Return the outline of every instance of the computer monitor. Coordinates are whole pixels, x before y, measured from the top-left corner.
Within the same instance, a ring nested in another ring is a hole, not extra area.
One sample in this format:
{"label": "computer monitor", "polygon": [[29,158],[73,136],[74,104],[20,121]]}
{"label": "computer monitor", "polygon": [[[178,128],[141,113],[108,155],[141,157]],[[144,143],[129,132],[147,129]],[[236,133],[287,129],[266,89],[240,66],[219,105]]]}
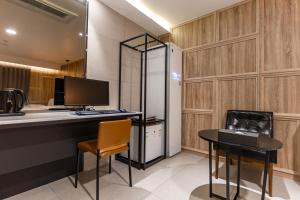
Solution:
{"label": "computer monitor", "polygon": [[55,86],[54,101],[54,105],[64,105],[64,79],[60,78],[55,78]]}
{"label": "computer monitor", "polygon": [[87,79],[71,77],[65,77],[64,82],[64,105],[69,106],[104,106],[109,105],[109,82],[105,81],[102,81]]}

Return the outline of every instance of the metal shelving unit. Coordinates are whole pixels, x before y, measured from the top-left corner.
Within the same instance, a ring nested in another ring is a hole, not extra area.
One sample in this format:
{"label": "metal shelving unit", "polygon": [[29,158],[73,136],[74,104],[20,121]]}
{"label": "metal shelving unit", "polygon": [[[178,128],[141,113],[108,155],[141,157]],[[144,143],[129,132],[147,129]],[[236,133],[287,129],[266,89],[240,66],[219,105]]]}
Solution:
{"label": "metal shelving unit", "polygon": [[[140,95],[139,99],[140,105],[140,111],[143,112],[142,123],[144,128],[142,133],[141,129],[139,133],[138,150],[139,154],[138,158],[138,162],[132,160],[133,166],[140,169],[140,168],[145,169],[150,166],[166,158],[167,138],[167,70],[168,46],[163,42],[147,33],[130,38],[120,43],[119,56],[119,103],[119,109],[123,109],[121,108],[122,86],[121,88],[122,79],[122,48],[125,47],[140,53],[140,67],[141,71],[140,76]],[[160,120],[164,122],[164,154],[157,158],[146,163],[144,162],[146,155],[146,144],[147,114],[147,74],[148,68],[147,64],[148,58],[148,52],[159,49],[161,48],[165,48],[165,66],[164,71],[165,69],[164,91],[165,95],[164,100],[164,118]],[[127,162],[128,158],[121,155],[116,155],[116,159],[123,162]],[[143,161],[142,158],[142,153],[143,155]]]}

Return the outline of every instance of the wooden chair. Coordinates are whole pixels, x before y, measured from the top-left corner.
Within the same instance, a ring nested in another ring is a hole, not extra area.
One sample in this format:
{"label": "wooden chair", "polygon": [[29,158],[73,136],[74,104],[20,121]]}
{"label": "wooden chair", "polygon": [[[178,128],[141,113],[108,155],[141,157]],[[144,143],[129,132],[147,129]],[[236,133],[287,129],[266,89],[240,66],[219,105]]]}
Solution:
{"label": "wooden chair", "polygon": [[[232,129],[251,132],[259,134],[265,134],[269,136],[269,137],[273,137],[273,113],[271,112],[252,111],[234,110],[228,110],[227,113],[226,125],[225,128],[228,129]],[[246,151],[243,152],[242,160],[248,162],[253,162],[258,163],[264,160],[264,155],[258,153],[254,153]],[[273,170],[273,163],[277,163],[277,151],[271,153],[269,169],[269,190],[268,192],[270,197],[272,196]],[[225,153],[217,146],[213,146],[216,150],[215,163],[216,168],[215,173],[215,178],[218,179],[219,171],[219,156],[221,156]]]}
{"label": "wooden chair", "polygon": [[[77,144],[77,160],[76,167],[75,184],[75,188],[77,188],[79,165],[80,161],[79,157],[82,151],[86,152],[90,152],[96,155],[97,160],[96,167],[96,200],[99,200],[99,163],[101,158],[109,157],[109,173],[111,173],[111,155],[117,154],[128,150],[128,158],[130,158],[130,139],[131,119],[124,119],[126,120],[121,120],[100,122],[99,125],[98,135],[97,139],[93,140],[84,141]],[[132,187],[131,166],[131,161],[132,160],[128,159],[129,177],[129,186]]]}

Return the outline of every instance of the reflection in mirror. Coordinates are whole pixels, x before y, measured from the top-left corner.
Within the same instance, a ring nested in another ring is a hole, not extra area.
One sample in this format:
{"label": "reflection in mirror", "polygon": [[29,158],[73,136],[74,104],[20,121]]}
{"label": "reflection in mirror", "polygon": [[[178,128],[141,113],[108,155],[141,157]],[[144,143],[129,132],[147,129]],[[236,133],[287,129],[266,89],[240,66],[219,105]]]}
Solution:
{"label": "reflection in mirror", "polygon": [[22,89],[28,98],[27,109],[44,109],[48,106],[53,107],[54,101],[54,96],[55,78],[61,78],[64,76],[84,77],[85,67],[85,37],[86,5],[85,0],[0,0],[0,90],[7,88],[15,88]]}

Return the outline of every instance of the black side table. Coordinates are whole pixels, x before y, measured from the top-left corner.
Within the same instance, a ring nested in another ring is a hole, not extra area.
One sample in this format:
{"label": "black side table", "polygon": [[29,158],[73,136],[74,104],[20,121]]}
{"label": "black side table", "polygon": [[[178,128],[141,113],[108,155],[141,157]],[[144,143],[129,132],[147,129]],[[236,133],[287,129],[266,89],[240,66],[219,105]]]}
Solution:
{"label": "black side table", "polygon": [[[199,131],[198,136],[203,139],[209,142],[209,193],[210,197],[215,197],[219,199],[226,200],[230,200],[230,181],[229,172],[230,174],[229,165],[229,155],[232,153],[238,155],[237,190],[234,199],[235,200],[238,198],[240,189],[240,159],[241,155],[244,150],[262,153],[262,155],[265,155],[263,180],[262,193],[261,200],[265,200],[266,184],[269,164],[270,162],[270,154],[272,151],[276,151],[282,147],[282,143],[265,135],[260,134],[257,140],[257,144],[254,146],[249,146],[242,144],[238,144],[236,141],[231,143],[227,141],[225,142],[219,140],[219,129],[210,129],[206,130]],[[216,194],[212,190],[212,144],[223,145],[226,157],[226,198]]]}

